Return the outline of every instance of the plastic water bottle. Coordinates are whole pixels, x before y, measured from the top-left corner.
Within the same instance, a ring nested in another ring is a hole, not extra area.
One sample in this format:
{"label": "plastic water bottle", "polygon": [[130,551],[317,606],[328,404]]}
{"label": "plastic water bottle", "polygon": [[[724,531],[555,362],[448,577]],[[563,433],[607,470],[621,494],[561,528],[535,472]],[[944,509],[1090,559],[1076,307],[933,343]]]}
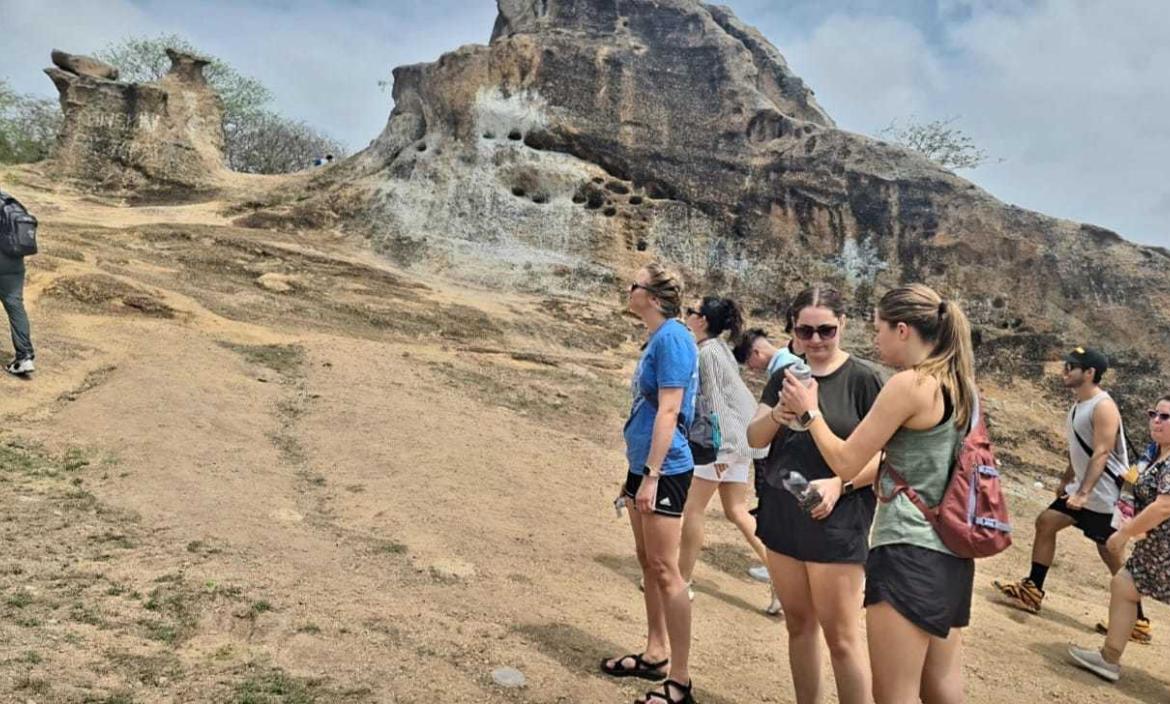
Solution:
{"label": "plastic water bottle", "polygon": [[795,471],[791,471],[782,481],[783,485],[797,500],[803,511],[809,513],[822,502],[823,497],[808,481],[803,475]]}
{"label": "plastic water bottle", "polygon": [[[811,368],[804,361],[798,361],[787,368],[797,379],[807,387],[811,384],[813,377]],[[791,430],[799,432],[804,432],[808,429],[798,420],[793,419],[788,426]]]}

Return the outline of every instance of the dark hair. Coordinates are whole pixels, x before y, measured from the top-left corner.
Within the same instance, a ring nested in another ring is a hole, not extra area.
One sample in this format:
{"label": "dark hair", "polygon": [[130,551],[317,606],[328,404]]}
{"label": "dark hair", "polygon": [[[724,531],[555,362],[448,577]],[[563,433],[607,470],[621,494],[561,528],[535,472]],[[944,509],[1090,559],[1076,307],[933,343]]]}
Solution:
{"label": "dark hair", "polygon": [[680,313],[683,289],[680,279],[673,273],[657,262],[651,262],[642,267],[648,274],[649,284],[643,288],[657,300],[662,315],[667,318],[677,318]]}
{"label": "dark hair", "polygon": [[762,328],[753,328],[743,332],[735,343],[733,349],[733,355],[739,364],[746,364],[756,341],[761,338],[767,339],[767,332]]}
{"label": "dark hair", "polygon": [[955,422],[958,427],[965,427],[971,416],[977,394],[975,385],[973,353],[970,324],[965,314],[954,301],[945,300],[934,290],[924,284],[913,284],[888,291],[879,302],[877,314],[880,319],[890,324],[903,323],[916,330],[923,340],[934,346],[929,356],[915,367],[921,375],[934,377],[955,403]]}
{"label": "dark hair", "polygon": [[[793,326],[803,308],[811,307],[822,307],[831,310],[836,317],[844,317],[846,313],[846,307],[841,293],[836,289],[826,284],[817,283],[804,289],[796,296],[789,308],[786,326]],[[786,332],[790,332],[790,327],[786,327]]]}
{"label": "dark hair", "polygon": [[707,296],[702,299],[698,313],[707,320],[707,332],[712,337],[717,337],[728,330],[730,339],[734,340],[740,337],[743,326],[743,316],[739,305],[733,299],[714,296]]}

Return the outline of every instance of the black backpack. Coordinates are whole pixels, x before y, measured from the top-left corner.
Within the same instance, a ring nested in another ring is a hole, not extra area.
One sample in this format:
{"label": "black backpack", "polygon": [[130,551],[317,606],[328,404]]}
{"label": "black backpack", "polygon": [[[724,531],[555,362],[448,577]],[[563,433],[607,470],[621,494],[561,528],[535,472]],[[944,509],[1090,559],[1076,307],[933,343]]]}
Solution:
{"label": "black backpack", "polygon": [[36,254],[38,250],[36,237],[37,219],[29,213],[22,204],[9,194],[0,191],[0,253],[17,259]]}

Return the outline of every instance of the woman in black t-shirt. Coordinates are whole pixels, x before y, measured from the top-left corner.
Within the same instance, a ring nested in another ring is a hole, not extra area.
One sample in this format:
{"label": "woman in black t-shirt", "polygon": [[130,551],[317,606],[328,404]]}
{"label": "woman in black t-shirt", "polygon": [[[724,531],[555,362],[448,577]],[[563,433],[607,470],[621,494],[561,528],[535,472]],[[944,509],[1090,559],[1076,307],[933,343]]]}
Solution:
{"label": "woman in black t-shirt", "polygon": [[[829,648],[840,703],[872,702],[869,664],[860,624],[868,534],[875,507],[875,497],[868,487],[876,476],[877,456],[853,482],[844,482],[829,468],[809,433],[789,427],[800,420],[782,404],[783,368],[771,376],[747,435],[752,447],[770,447],[756,533],[768,550],[769,569],[785,614],[789,640],[789,655],[797,704],[807,704],[821,701],[821,631]],[[837,290],[820,284],[802,291],[793,302],[794,331],[819,386],[820,412],[833,430],[847,436],[867,413],[880,391],[881,380],[877,370],[840,349],[839,342],[846,323],[844,301]],[[781,483],[792,472],[800,472],[824,499],[807,514]]]}

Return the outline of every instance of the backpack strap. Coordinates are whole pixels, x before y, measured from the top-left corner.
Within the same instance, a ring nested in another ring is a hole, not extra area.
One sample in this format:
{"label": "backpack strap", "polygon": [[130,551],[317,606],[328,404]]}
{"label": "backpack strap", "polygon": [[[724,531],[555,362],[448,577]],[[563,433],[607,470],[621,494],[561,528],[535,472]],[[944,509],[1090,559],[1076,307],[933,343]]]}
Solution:
{"label": "backpack strap", "polygon": [[938,521],[937,509],[929,508],[913,487],[909,485],[901,474],[891,465],[883,461],[878,474],[885,473],[892,479],[895,485],[894,491],[888,495],[881,495],[880,480],[875,484],[875,494],[882,503],[890,503],[900,494],[904,495],[924,516],[932,526]]}
{"label": "backpack strap", "polygon": [[[1076,430],[1075,426],[1076,412],[1076,405],[1075,402],[1071,410],[1070,428],[1081,449],[1091,459],[1094,453],[1093,449],[1080,435]],[[1124,477],[1111,469],[1107,461],[1103,473],[1115,482],[1120,487],[1124,481]],[[1123,427],[1119,425],[1119,432],[1124,441]]]}

